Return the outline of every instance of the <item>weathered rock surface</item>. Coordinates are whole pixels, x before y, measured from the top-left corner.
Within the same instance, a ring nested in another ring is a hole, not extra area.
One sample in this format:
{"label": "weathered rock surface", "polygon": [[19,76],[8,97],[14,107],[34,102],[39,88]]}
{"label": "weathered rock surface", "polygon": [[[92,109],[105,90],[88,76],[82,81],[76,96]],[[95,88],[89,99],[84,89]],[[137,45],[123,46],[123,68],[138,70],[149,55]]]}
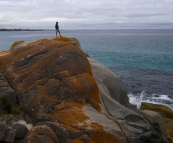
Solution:
{"label": "weathered rock surface", "polygon": [[[148,110],[153,111],[158,113],[163,117],[166,127],[166,136],[169,142],[169,143],[173,143],[173,113],[172,109],[171,109],[168,107],[164,105],[162,105],[147,103],[143,102],[141,105],[141,110]],[[162,131],[164,131],[163,129]]]}
{"label": "weathered rock surface", "polygon": [[167,132],[166,134],[166,128],[165,123],[161,115],[156,112],[148,110],[142,110],[142,112],[146,115],[144,115],[152,124],[155,128],[157,131],[158,129],[158,132],[162,133],[163,136],[166,136]]}
{"label": "weathered rock surface", "polygon": [[[143,115],[129,104],[128,98],[124,87],[120,79],[104,66],[98,62],[92,59],[88,60],[85,54],[82,50],[79,42],[76,38],[59,37],[61,38],[47,39],[42,39],[27,43],[16,43],[12,46],[10,51],[0,54],[0,70],[3,83],[1,87],[7,86],[8,87],[7,91],[13,91],[10,97],[14,95],[16,96],[16,100],[13,104],[18,104],[24,108],[24,117],[27,122],[33,124],[33,126],[28,133],[26,128],[21,125],[13,125],[13,133],[9,142],[16,141],[14,142],[51,143],[116,143],[128,143],[132,142],[137,143],[167,143],[165,139]],[[26,133],[20,136],[20,129],[26,131]],[[3,88],[0,88],[0,93],[4,92]]]}
{"label": "weathered rock surface", "polygon": [[[158,133],[158,130],[154,130],[154,124],[152,125],[148,122],[146,118],[142,116],[142,114],[133,108],[129,103],[125,89],[120,79],[115,75],[107,68],[103,65],[99,63],[99,62],[89,58],[92,67],[93,75],[96,80],[97,84],[99,88],[101,98],[105,108],[114,121],[117,122],[127,135],[131,138],[132,142],[148,142],[146,141],[155,142],[165,142],[159,137],[161,133]],[[153,135],[153,140],[152,138]]]}

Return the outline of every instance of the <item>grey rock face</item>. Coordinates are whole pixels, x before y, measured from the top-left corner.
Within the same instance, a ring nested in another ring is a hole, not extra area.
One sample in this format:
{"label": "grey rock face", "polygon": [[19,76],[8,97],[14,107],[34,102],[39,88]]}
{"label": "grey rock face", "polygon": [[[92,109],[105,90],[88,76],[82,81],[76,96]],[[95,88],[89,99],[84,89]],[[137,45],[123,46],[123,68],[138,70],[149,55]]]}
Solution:
{"label": "grey rock face", "polygon": [[159,131],[162,135],[166,136],[167,132],[166,134],[166,128],[165,123],[161,115],[156,112],[147,110],[143,110],[140,112],[143,112],[145,117],[153,124],[156,130],[158,130],[158,133]]}
{"label": "grey rock face", "polygon": [[137,143],[162,143],[167,142],[160,132],[154,129],[152,124],[137,110],[133,108],[130,104],[123,84],[119,78],[114,74],[106,67],[97,61],[94,60],[90,58],[88,58],[92,68],[92,72],[95,79],[98,85],[101,96],[103,106],[105,107],[108,113],[112,116],[114,121],[118,123],[119,125],[130,139],[132,142]]}

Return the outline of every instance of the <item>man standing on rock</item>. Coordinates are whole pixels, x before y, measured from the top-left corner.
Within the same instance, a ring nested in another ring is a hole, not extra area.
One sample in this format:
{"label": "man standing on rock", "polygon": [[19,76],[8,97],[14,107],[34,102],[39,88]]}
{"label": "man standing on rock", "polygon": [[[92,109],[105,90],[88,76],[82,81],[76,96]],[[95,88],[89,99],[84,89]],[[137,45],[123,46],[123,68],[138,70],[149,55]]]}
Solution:
{"label": "man standing on rock", "polygon": [[60,37],[62,37],[59,30],[58,22],[57,21],[55,26],[56,32],[56,36],[57,38],[57,33],[59,33]]}

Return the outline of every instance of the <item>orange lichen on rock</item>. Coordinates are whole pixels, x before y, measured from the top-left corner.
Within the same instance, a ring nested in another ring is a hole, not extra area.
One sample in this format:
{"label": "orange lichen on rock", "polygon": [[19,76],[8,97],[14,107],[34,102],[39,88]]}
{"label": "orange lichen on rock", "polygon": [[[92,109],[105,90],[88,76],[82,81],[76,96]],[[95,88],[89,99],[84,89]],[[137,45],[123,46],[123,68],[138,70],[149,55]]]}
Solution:
{"label": "orange lichen on rock", "polygon": [[[48,39],[41,39],[36,41],[30,42],[22,47],[17,48],[13,50],[0,61],[0,68],[5,72],[7,79],[12,87],[13,87],[19,96],[21,104],[27,109],[29,114],[33,116],[33,118],[41,119],[42,113],[47,113],[51,111],[54,105],[61,103],[65,100],[72,99],[81,99],[85,101],[95,100],[100,103],[98,88],[96,83],[94,79],[91,74],[91,67],[89,62],[84,52],[80,48],[76,47],[70,42],[59,41]],[[76,114],[74,109],[69,109],[72,114]],[[61,37],[61,39],[66,39],[65,37]],[[31,113],[30,108],[33,108]],[[64,113],[68,111],[64,111],[63,116]],[[99,107],[98,105],[95,106]]]}
{"label": "orange lichen on rock", "polygon": [[120,143],[139,142],[144,143],[145,141],[154,140],[153,142],[165,143],[158,132],[154,131],[154,129],[146,119],[132,108],[128,101],[127,95],[123,86],[119,79],[112,74],[106,67],[101,66],[96,62],[92,65],[88,60],[85,53],[81,49],[79,41],[73,37],[57,37],[59,38],[46,39],[42,39],[27,43],[16,42],[12,46],[10,51],[0,52],[0,91],[7,97],[12,100],[14,99],[14,104],[18,104],[24,108],[27,122],[32,123],[34,126],[21,142],[46,142],[51,143],[55,142],[64,143],[68,142],[75,143]]}
{"label": "orange lichen on rock", "polygon": [[122,142],[119,138],[112,134],[107,132],[102,131],[98,131],[94,133],[93,133],[91,137],[91,140],[92,138],[93,142],[98,143],[121,143]]}
{"label": "orange lichen on rock", "polygon": [[10,54],[11,51],[3,51],[1,52],[0,53],[0,60],[4,58],[6,55]]}
{"label": "orange lichen on rock", "polygon": [[70,140],[70,143],[84,143],[84,142],[77,138],[73,140]]}
{"label": "orange lichen on rock", "polygon": [[68,42],[81,49],[81,46],[79,40],[73,37],[63,37],[65,36],[61,37],[63,36],[60,37],[52,38],[52,40],[59,41]]}
{"label": "orange lichen on rock", "polygon": [[57,41],[70,42],[69,38],[67,37],[58,37],[51,39]]}
{"label": "orange lichen on rock", "polygon": [[[88,134],[91,140],[87,141],[89,142],[98,143],[104,143],[104,141],[109,143],[117,141],[116,142],[118,143],[123,141],[119,139],[119,137],[110,133],[107,133],[104,129],[102,125],[96,122],[90,118],[83,112],[82,108],[83,108],[90,105],[81,100],[76,101],[70,100],[72,101],[67,101],[60,104],[55,107],[54,110],[56,112],[51,113],[51,117],[55,118],[53,119],[54,121],[57,120],[57,122],[60,122],[70,127],[70,126],[75,128],[81,131],[88,132]],[[77,143],[76,142],[82,143],[83,141],[79,138],[75,139],[70,141]]]}
{"label": "orange lichen on rock", "polygon": [[89,117],[85,115],[82,109],[84,106],[88,106],[88,104],[86,102],[82,101],[77,101],[79,102],[73,101],[67,101],[58,105],[54,108],[55,110],[55,112],[51,113],[52,117],[54,117],[54,119],[59,121],[66,125],[71,126],[75,126],[79,128],[86,129],[103,129],[102,125],[99,124],[91,120],[90,119]]}
{"label": "orange lichen on rock", "polygon": [[99,93],[97,85],[95,81],[90,74],[86,73],[84,73],[79,75],[78,75],[74,77],[72,77],[66,78],[66,84],[70,84],[67,82],[71,82],[74,88],[75,89],[72,89],[77,91],[77,96],[79,96],[79,98],[84,99],[87,101],[89,101],[91,98],[95,100],[99,103],[101,102],[100,100]]}
{"label": "orange lichen on rock", "polygon": [[66,101],[62,103],[55,106],[54,109],[56,111],[50,114],[54,117],[55,121],[56,119],[64,124],[68,125],[69,126],[78,126],[87,127],[85,123],[84,125],[85,121],[87,121],[91,119],[83,113],[82,109],[84,106],[88,106],[88,105],[85,101],[81,100],[76,100],[78,101],[69,100],[71,101]]}
{"label": "orange lichen on rock", "polygon": [[96,143],[94,142],[89,138],[85,139],[83,139],[83,140],[79,138],[77,138],[73,140],[71,138],[70,143],[87,143],[85,142],[90,143]]}

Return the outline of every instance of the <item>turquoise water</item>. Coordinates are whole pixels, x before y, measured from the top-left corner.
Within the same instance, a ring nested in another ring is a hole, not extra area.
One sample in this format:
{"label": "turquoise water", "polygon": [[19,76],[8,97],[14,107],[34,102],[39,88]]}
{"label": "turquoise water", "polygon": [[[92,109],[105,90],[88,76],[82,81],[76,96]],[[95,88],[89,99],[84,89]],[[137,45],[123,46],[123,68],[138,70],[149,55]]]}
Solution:
{"label": "turquoise water", "polygon": [[169,71],[173,71],[173,31],[161,30],[115,30],[106,32],[102,31],[95,31],[95,33],[87,37],[90,37],[82,41],[84,46],[83,47],[86,52],[92,57],[103,63],[107,66],[109,67],[113,66],[130,66],[142,69],[149,68],[159,69]]}
{"label": "turquoise water", "polygon": [[[105,65],[121,78],[126,88],[128,94],[130,98],[131,102],[139,102],[139,99],[143,101],[160,102],[168,105],[173,108],[173,29],[171,30],[61,30],[62,35],[67,36],[73,36],[79,39],[83,49],[90,57],[95,59],[99,61]],[[10,46],[14,41],[19,40],[30,41],[42,38],[50,38],[55,36],[55,31],[11,31],[9,32],[0,32],[0,50],[8,50]]]}

